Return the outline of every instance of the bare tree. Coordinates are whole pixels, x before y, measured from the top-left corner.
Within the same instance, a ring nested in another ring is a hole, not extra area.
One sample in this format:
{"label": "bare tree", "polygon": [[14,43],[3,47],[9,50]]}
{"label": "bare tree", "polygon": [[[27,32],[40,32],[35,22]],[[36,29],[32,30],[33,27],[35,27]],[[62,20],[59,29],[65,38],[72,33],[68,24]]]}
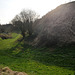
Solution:
{"label": "bare tree", "polygon": [[31,34],[32,36],[32,25],[35,20],[38,19],[39,16],[33,11],[31,10],[24,10],[19,13],[21,14],[16,15],[12,21],[11,21],[14,26],[16,27],[20,30],[23,37],[24,39],[25,37],[25,33],[28,32],[30,36]]}

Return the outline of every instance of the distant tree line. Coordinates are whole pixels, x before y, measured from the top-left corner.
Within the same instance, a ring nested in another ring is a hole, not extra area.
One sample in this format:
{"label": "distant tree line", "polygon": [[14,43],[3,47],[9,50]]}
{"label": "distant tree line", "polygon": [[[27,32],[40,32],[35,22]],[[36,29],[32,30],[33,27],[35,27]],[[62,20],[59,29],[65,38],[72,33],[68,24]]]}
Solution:
{"label": "distant tree line", "polygon": [[13,25],[11,24],[3,24],[1,25],[0,26],[0,33],[8,33],[13,31]]}

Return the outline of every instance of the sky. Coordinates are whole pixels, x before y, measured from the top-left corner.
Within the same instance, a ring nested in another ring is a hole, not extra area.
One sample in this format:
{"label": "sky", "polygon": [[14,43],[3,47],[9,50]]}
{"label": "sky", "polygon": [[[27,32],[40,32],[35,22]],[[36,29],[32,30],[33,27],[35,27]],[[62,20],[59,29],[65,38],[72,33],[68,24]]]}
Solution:
{"label": "sky", "polygon": [[34,11],[38,14],[41,16],[39,17],[41,17],[46,14],[50,11],[54,9],[55,8],[60,5],[71,1],[75,1],[75,0],[0,0],[0,24],[6,24],[10,22],[15,16],[16,15],[20,13],[23,9],[30,9]]}

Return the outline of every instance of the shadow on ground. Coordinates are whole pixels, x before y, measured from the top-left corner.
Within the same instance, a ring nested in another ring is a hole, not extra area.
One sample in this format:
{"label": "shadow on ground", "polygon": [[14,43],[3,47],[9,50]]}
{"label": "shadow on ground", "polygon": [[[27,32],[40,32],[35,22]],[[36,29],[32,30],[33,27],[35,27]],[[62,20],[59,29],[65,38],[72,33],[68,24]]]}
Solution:
{"label": "shadow on ground", "polygon": [[17,47],[20,51],[19,52],[13,55],[14,56],[20,58],[25,58],[29,60],[33,60],[37,61],[46,65],[53,65],[65,68],[73,70],[75,70],[75,47],[74,46],[70,47],[56,48],[43,48],[45,47],[41,48],[37,48],[33,47],[32,46],[25,43],[18,42],[20,43],[15,46],[15,47],[10,50],[11,51],[15,50]]}
{"label": "shadow on ground", "polygon": [[[11,60],[8,60],[9,64],[12,64],[15,57],[15,62],[17,58],[18,59],[25,59],[29,61],[30,60],[38,61],[39,62],[48,66],[51,65],[49,66],[53,65],[51,66],[57,66],[65,68],[71,70],[75,70],[75,47],[74,46],[70,47],[56,48],[57,47],[53,48],[44,48],[46,47],[40,48],[36,48],[32,46],[25,43],[24,42],[26,41],[22,42],[20,41],[17,45],[9,50],[5,50],[8,51],[4,53],[2,52],[4,51],[0,50],[1,55],[10,56],[8,57],[12,58],[12,62]],[[7,64],[3,62],[3,61],[1,62],[0,63],[3,64]]]}

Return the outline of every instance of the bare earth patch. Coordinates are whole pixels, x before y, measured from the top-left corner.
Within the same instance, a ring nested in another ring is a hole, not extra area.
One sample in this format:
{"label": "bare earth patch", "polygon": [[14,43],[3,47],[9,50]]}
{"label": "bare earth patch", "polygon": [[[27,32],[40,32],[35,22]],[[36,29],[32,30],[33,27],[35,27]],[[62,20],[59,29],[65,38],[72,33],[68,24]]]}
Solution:
{"label": "bare earth patch", "polygon": [[0,75],[29,75],[27,73],[23,72],[13,71],[8,67],[3,67],[5,68],[1,68],[0,71]]}

